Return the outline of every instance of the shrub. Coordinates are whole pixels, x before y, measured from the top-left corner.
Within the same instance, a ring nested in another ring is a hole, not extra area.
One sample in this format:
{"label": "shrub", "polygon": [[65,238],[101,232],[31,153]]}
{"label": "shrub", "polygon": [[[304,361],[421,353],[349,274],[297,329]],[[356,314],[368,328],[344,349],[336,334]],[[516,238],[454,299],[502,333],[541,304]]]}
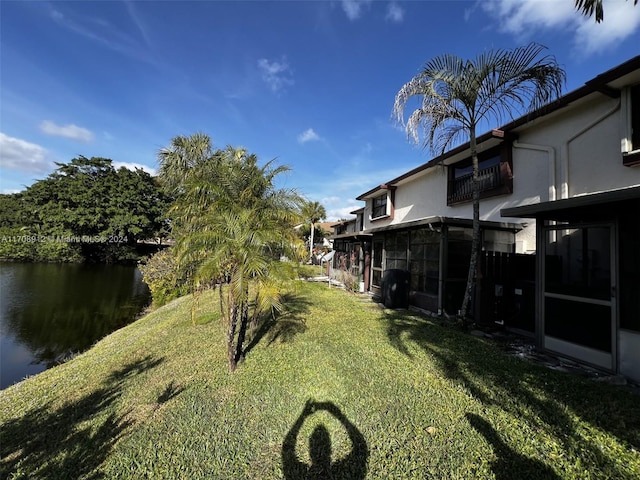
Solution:
{"label": "shrub", "polygon": [[191,292],[188,271],[180,266],[176,260],[173,253],[173,249],[167,248],[158,252],[152,256],[145,262],[139,262],[139,268],[143,277],[143,281],[149,286],[155,306],[161,306],[170,301],[178,297]]}

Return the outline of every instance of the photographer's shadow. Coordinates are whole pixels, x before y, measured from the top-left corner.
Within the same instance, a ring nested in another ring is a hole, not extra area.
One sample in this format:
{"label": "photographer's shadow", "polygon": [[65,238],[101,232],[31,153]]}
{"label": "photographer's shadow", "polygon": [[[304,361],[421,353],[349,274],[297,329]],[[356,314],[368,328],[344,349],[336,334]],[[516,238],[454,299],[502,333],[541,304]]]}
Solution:
{"label": "photographer's shadow", "polygon": [[[302,412],[284,439],[282,450],[282,458],[284,475],[286,480],[321,479],[340,479],[361,480],[365,478],[367,470],[368,448],[364,437],[354,425],[348,420],[337,406],[330,402],[316,402],[308,399]],[[332,462],[332,454],[330,433],[324,425],[317,425],[309,439],[309,454],[311,461],[311,465],[300,461],[296,454],[296,444],[299,433],[307,417],[321,410],[326,411],[339,421],[346,431],[351,443],[351,450],[347,456],[336,461]]]}

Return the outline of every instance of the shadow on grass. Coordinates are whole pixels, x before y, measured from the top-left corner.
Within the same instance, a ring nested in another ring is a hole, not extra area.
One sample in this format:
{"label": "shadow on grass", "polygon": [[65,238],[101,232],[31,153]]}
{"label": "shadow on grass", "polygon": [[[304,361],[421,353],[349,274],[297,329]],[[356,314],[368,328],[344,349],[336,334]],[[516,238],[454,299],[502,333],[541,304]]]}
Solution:
{"label": "shadow on grass", "polygon": [[[363,480],[366,476],[369,451],[365,438],[336,405],[331,402],[317,402],[308,400],[298,418],[285,437],[282,448],[282,459],[283,471],[286,480],[309,480],[313,479],[322,480],[326,479]],[[311,461],[311,466],[299,460],[295,450],[300,431],[306,419],[319,411],[326,411],[336,419],[347,432],[351,445],[351,450],[345,457],[332,462],[332,452],[331,439],[328,429],[322,424],[316,426],[309,439],[309,454]]]}
{"label": "shadow on grass", "polygon": [[2,424],[0,435],[0,478],[84,478],[91,479],[102,478],[101,474],[96,471],[105,460],[114,444],[132,424],[125,416],[105,413],[120,397],[122,382],[129,376],[139,374],[159,365],[163,360],[147,357],[139,361],[133,362],[112,373],[100,388],[77,400],[56,408],[47,405],[30,411],[24,416]]}
{"label": "shadow on grass", "polygon": [[512,480],[517,472],[517,479],[528,480],[555,480],[560,478],[552,469],[540,461],[535,459],[529,458],[516,452],[507,445],[501,438],[497,431],[483,418],[475,414],[467,413],[466,418],[474,429],[483,436],[492,447],[497,460],[491,463],[491,467],[495,476],[496,480]]}
{"label": "shadow on grass", "polygon": [[172,380],[158,397],[156,403],[159,405],[167,402],[175,397],[181,393],[185,389],[175,384]]}
{"label": "shadow on grass", "polygon": [[[634,478],[632,473],[621,471],[614,459],[602,449],[599,441],[572,416],[571,412],[588,424],[614,436],[629,449],[640,450],[640,403],[635,395],[622,391],[616,392],[608,386],[551,370],[506,355],[495,346],[482,340],[405,312],[385,312],[382,317],[389,342],[400,352],[412,359],[411,349],[417,347],[430,355],[441,374],[464,389],[485,405],[495,406],[537,429],[552,435],[569,458],[581,460],[588,469],[601,472],[609,478]],[[485,425],[475,419],[472,424],[488,438],[489,434]]]}
{"label": "shadow on grass", "polygon": [[305,318],[308,313],[310,304],[309,300],[303,296],[291,294],[286,294],[283,299],[284,310],[280,313],[276,312],[271,312],[261,315],[258,322],[251,340],[244,352],[244,356],[265,338],[268,346],[278,341],[286,343],[292,341],[298,335],[306,332],[307,328]]}

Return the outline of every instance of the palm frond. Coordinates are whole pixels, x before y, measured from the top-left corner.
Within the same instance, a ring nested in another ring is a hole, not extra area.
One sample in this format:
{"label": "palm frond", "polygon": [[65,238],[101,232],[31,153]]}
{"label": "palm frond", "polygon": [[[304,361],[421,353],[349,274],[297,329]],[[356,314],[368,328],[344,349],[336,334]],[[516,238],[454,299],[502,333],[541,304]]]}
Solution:
{"label": "palm frond", "polygon": [[[586,16],[591,17],[595,14],[595,22],[600,23],[604,18],[604,12],[602,0],[575,0],[575,6],[582,14]],[[634,4],[638,2],[635,0]]]}
{"label": "palm frond", "polygon": [[[452,54],[441,55],[427,62],[423,70],[400,89],[394,101],[393,115],[396,121],[405,127],[408,137],[418,144],[423,137],[424,147],[429,146],[434,153],[441,153],[463,137],[466,128],[467,134],[482,120],[499,123],[516,112],[537,109],[559,96],[565,81],[565,74],[552,55],[542,55],[546,47],[535,43],[511,50],[492,50],[482,53],[472,60],[464,60]],[[420,97],[420,107],[413,110],[405,124],[404,111],[410,97]]]}

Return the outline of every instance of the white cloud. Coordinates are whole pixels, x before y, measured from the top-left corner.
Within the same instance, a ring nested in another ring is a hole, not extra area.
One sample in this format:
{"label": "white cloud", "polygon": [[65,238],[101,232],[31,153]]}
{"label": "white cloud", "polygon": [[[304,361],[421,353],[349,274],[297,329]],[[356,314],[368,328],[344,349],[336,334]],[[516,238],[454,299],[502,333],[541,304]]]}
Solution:
{"label": "white cloud", "polygon": [[24,172],[41,174],[50,172],[53,168],[53,164],[48,158],[47,150],[40,146],[5,134],[0,132],[0,167],[12,170]]}
{"label": "white cloud", "polygon": [[304,143],[311,141],[315,141],[320,140],[320,136],[311,128],[310,128],[299,134],[297,138],[299,143],[303,144]]}
{"label": "white cloud", "polygon": [[133,35],[134,31],[122,30],[103,18],[79,14],[76,9],[66,8],[60,4],[56,6],[60,9],[50,9],[50,16],[53,22],[58,26],[99,44],[109,49],[139,61],[145,62],[160,68],[165,68],[152,49],[146,27],[137,14],[132,2],[126,2],[125,4],[131,21],[135,24],[138,33],[137,37],[142,37],[142,40]]}
{"label": "white cloud", "polygon": [[617,43],[632,35],[640,29],[640,5],[634,6],[632,0],[621,2],[604,2],[604,21],[598,24],[592,18],[587,21],[581,22],[576,31],[576,44],[584,48],[589,52],[596,52],[604,50],[610,45]]}
{"label": "white cloud", "polygon": [[343,198],[335,196],[322,198],[320,202],[325,208],[327,212],[327,221],[336,221],[342,218],[350,219],[355,217],[350,213],[364,206],[364,202],[360,202],[352,198]]}
{"label": "white cloud", "polygon": [[402,23],[404,16],[404,10],[396,2],[392,2],[387,5],[387,11],[385,19],[395,23]]}
{"label": "white cloud", "polygon": [[371,4],[372,0],[342,0],[341,3],[343,10],[347,16],[348,19],[352,21],[356,20],[361,17],[362,13],[363,7],[367,6],[367,7]]}
{"label": "white cloud", "polygon": [[52,10],[50,13],[53,20],[57,22],[61,22],[64,21],[64,15],[60,12],[56,10]]}
{"label": "white cloud", "polygon": [[336,221],[342,218],[350,219],[355,216],[349,213],[364,206],[365,203],[359,202],[352,198],[351,199],[343,198],[336,196],[331,197],[324,197],[320,202],[325,208],[327,212],[327,221]]}
{"label": "white cloud", "polygon": [[125,162],[113,161],[112,163],[113,167],[117,170],[123,167],[129,170],[134,171],[137,169],[141,169],[153,176],[157,175],[156,169],[153,168],[146,165],[141,164],[132,162]]}
{"label": "white cloud", "polygon": [[283,56],[280,61],[275,60],[273,61],[263,58],[258,60],[258,66],[262,74],[262,78],[269,86],[272,91],[276,93],[294,84],[293,73],[285,57]]}
{"label": "white cloud", "polygon": [[574,48],[584,54],[589,54],[604,50],[613,44],[630,36],[640,28],[640,16],[634,9],[633,1],[613,0],[604,0],[605,21],[597,25],[593,18],[588,18],[582,15],[575,9],[573,1],[537,0],[486,0],[480,3],[482,8],[491,17],[495,19],[500,31],[511,34],[520,40],[524,40],[533,35],[540,30],[562,30],[573,35]]}
{"label": "white cloud", "polygon": [[45,120],[40,125],[40,129],[43,133],[54,136],[59,136],[86,143],[92,142],[94,138],[94,134],[90,131],[88,129],[71,124],[60,126],[49,120]]}

